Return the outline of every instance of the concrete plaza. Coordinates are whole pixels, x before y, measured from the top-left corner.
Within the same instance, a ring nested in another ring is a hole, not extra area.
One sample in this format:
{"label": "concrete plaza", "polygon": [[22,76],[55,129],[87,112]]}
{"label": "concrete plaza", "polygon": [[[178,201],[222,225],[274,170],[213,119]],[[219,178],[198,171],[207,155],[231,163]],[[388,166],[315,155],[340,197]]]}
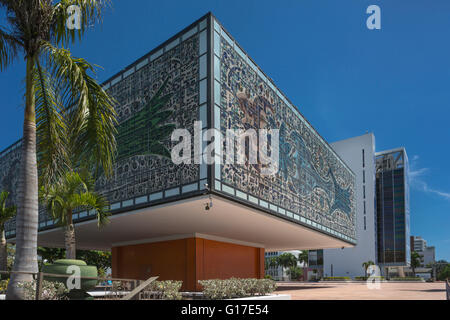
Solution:
{"label": "concrete plaza", "polygon": [[416,283],[384,282],[380,283],[380,289],[368,289],[365,282],[359,283],[355,282],[343,283],[329,282],[331,283],[280,282],[276,294],[290,294],[293,300],[446,300],[445,282],[425,283]]}

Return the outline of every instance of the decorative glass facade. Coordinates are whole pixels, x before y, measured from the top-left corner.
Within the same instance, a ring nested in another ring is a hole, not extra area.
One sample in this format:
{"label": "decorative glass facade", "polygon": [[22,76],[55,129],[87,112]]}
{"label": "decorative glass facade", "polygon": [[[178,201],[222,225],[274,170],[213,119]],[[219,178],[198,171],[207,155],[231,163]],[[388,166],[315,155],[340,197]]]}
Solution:
{"label": "decorative glass facade", "polygon": [[378,263],[385,266],[408,265],[410,260],[409,201],[409,190],[407,174],[408,172],[408,159],[404,149],[397,149],[397,150],[380,153],[376,155],[376,188],[377,222],[377,237]]}
{"label": "decorative glass facade", "polygon": [[[181,32],[104,83],[102,87],[118,101],[116,108],[118,116],[118,153],[113,176],[110,180],[101,175],[96,182],[96,189],[107,197],[113,214],[119,212],[203,193],[207,182],[207,166],[203,164],[173,164],[172,159],[152,155],[150,131],[151,114],[148,110],[150,100],[161,87],[162,95],[170,97],[164,109],[170,111],[170,116],[162,123],[170,128],[182,128],[193,132],[193,123],[206,115],[207,80],[208,30],[207,18],[203,18]],[[0,154],[0,188],[11,191],[10,201],[17,202],[17,181],[21,153],[20,141]],[[54,221],[40,207],[39,226],[40,230],[54,227]],[[82,211],[74,214],[74,222],[95,218],[95,211]],[[169,150],[174,143],[170,141],[171,133],[167,131],[160,143]],[[15,223],[14,219],[6,224],[7,237],[15,236]]]}
{"label": "decorative glass facade", "polygon": [[354,174],[296,109],[243,51],[215,19],[214,26],[214,126],[225,136],[228,129],[254,130],[265,129],[279,129],[279,170],[277,174],[268,176],[262,175],[260,166],[252,164],[230,164],[216,165],[214,186],[217,191],[231,195],[290,220],[295,221],[350,242],[355,242],[355,215]]}

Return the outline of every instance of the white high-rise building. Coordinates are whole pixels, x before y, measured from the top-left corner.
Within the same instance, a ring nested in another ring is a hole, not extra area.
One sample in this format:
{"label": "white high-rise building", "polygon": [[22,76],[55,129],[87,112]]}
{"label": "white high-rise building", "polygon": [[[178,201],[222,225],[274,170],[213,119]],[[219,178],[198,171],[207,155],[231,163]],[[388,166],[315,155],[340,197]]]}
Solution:
{"label": "white high-rise building", "polygon": [[377,249],[375,203],[376,196],[375,183],[375,137],[371,132],[363,135],[340,141],[330,144],[337,153],[347,164],[354,173],[356,179],[355,190],[357,219],[356,226],[357,245],[351,248],[335,249],[323,249],[323,276],[347,276],[351,277],[360,276],[364,276],[365,272],[362,266],[363,263],[369,261],[377,262]]}
{"label": "white high-rise building", "polygon": [[425,250],[427,246],[427,244],[426,240],[419,236],[413,236],[413,250],[419,253],[423,253]]}

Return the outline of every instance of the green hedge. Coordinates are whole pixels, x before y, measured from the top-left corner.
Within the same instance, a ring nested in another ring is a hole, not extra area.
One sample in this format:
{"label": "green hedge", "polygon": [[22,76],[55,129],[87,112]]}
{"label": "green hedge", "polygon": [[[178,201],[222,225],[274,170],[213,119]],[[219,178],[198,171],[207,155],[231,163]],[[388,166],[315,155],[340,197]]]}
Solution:
{"label": "green hedge", "polygon": [[390,281],[423,281],[423,278],[419,277],[393,277],[395,278],[390,278]]}
{"label": "green hedge", "polygon": [[325,277],[321,280],[326,281],[342,281],[351,280],[351,278],[346,276],[344,277]]}
{"label": "green hedge", "polygon": [[211,280],[200,280],[198,281],[203,288],[203,294],[206,299],[227,299],[269,294],[276,290],[276,285],[275,281],[268,279],[251,279],[253,278],[245,279],[231,278],[224,280],[215,279]]}
{"label": "green hedge", "polygon": [[[356,276],[354,279],[357,281],[365,281],[369,278],[368,277],[360,276]],[[375,279],[384,280],[386,279],[382,276],[372,276],[371,279]]]}

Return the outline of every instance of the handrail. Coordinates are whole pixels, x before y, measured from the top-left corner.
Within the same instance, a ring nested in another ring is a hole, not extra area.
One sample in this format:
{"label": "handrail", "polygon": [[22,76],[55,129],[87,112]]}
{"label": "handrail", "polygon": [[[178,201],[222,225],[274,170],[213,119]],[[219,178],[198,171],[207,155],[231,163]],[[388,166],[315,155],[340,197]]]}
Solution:
{"label": "handrail", "polygon": [[[9,274],[13,273],[18,274],[26,274],[37,275],[41,273],[42,273],[45,278],[45,276],[50,277],[67,277],[65,278],[73,277],[73,274],[55,274],[39,272],[18,271],[0,271],[0,274]],[[127,281],[131,282],[132,281],[140,281],[142,280],[134,279],[114,278],[105,277],[101,278],[99,277],[95,277],[79,276],[80,279],[88,279],[102,281]]]}
{"label": "handrail", "polygon": [[[158,278],[157,276],[148,279],[140,285],[136,287],[136,285],[143,280],[131,279],[118,278],[106,277],[99,277],[79,276],[75,276],[76,278],[81,279],[96,280],[99,282],[107,281],[116,282],[128,282],[132,284],[130,290],[133,289],[131,292],[123,292],[123,294],[128,293],[124,299],[125,300],[129,300]],[[74,277],[74,274],[57,274],[40,272],[18,271],[0,271],[0,274],[31,274],[36,281],[37,279],[36,287],[35,300],[41,300],[42,288],[43,280],[45,280],[45,277],[64,278]],[[111,285],[114,287],[114,284]]]}
{"label": "handrail", "polygon": [[134,296],[147,287],[147,286],[158,278],[158,276],[154,277],[152,277],[148,279],[141,284],[132,291],[129,294],[122,298],[122,300],[131,300]]}

